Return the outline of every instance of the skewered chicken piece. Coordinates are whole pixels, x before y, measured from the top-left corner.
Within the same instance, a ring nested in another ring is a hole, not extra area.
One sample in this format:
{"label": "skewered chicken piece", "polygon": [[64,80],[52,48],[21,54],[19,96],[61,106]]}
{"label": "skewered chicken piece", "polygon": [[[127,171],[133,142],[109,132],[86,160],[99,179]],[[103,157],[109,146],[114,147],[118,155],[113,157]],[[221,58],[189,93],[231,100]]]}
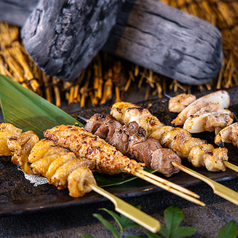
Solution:
{"label": "skewered chicken piece", "polygon": [[[199,167],[204,166],[210,171],[224,171],[226,167],[223,162],[228,160],[227,152],[227,148],[218,148],[214,149],[212,145],[207,144],[204,140],[197,138],[193,138],[189,132],[184,129],[180,128],[175,128],[171,126],[163,126],[161,122],[155,117],[151,115],[151,118],[153,118],[154,123],[150,125],[150,117],[148,114],[148,110],[143,110],[145,109],[130,103],[118,102],[113,105],[111,111],[111,115],[124,124],[130,121],[135,121],[142,127],[146,130],[146,137],[152,137],[158,139],[162,146],[170,148],[177,153],[179,157],[183,158],[187,158],[194,166]],[[130,114],[133,113],[133,117],[130,120]],[[148,124],[144,119],[146,116]]]}
{"label": "skewered chicken piece", "polygon": [[16,136],[10,137],[7,141],[8,147],[12,154],[12,162],[19,165],[23,172],[28,174],[32,174],[32,171],[28,162],[28,157],[31,151],[34,146],[39,140],[38,136],[32,131],[27,131]]}
{"label": "skewered chicken piece", "polygon": [[15,136],[19,135],[22,131],[22,130],[16,127],[9,123],[1,123],[0,126],[0,156],[11,156],[11,152],[8,147],[7,143],[7,139],[13,136]]}
{"label": "skewered chicken piece", "polygon": [[45,139],[41,139],[33,148],[29,156],[29,163],[32,170],[34,174],[41,175],[47,178],[48,183],[55,185],[58,189],[62,190],[68,187],[69,191],[69,195],[73,197],[80,197],[92,190],[89,186],[87,186],[86,182],[96,184],[94,177],[91,170],[94,168],[94,164],[89,160],[81,159],[77,158],[75,154],[67,149],[56,145],[53,141]]}
{"label": "skewered chicken piece", "polygon": [[30,152],[32,148],[39,140],[38,136],[32,131],[29,131],[22,133],[22,130],[9,123],[1,123],[0,126],[0,156],[12,156],[11,160],[15,164],[19,165],[24,172],[27,173],[31,174],[32,172],[28,163],[28,157]]}
{"label": "skewered chicken piece", "polygon": [[171,149],[163,148],[162,147],[157,139],[153,138],[145,138],[145,130],[139,126],[137,122],[131,122],[123,126],[119,123],[116,119],[109,115],[96,114],[86,121],[85,130],[94,134],[105,140],[107,142],[112,145],[123,154],[140,162],[144,162],[147,167],[151,169],[156,170],[161,173],[168,177],[175,173],[179,173],[179,169],[178,169],[172,165],[171,161],[176,161],[177,163],[181,163],[181,160],[176,153],[174,153]]}
{"label": "skewered chicken piece", "polygon": [[118,102],[113,105],[111,112],[112,116],[122,124],[128,124],[129,122],[136,121],[138,124],[140,126],[146,130],[146,136],[150,138],[150,134],[158,128],[160,128],[165,125],[159,121],[155,116],[151,115],[151,114],[148,109],[137,106],[131,103],[125,102]]}
{"label": "skewered chicken piece", "polygon": [[195,96],[191,94],[187,94],[183,93],[176,96],[170,98],[169,103],[169,111],[177,113],[179,113],[184,109],[190,104],[196,100],[196,96]]}
{"label": "skewered chicken piece", "polygon": [[215,92],[202,97],[198,99],[189,105],[181,112],[178,115],[171,123],[176,126],[183,125],[186,120],[190,115],[207,113],[216,111],[220,109],[224,109],[229,107],[230,102],[230,98],[228,93],[224,90],[220,90],[220,91]]}
{"label": "skewered chicken piece", "polygon": [[134,160],[129,158],[125,156],[114,147],[109,144],[102,139],[88,132],[83,128],[77,126],[65,125],[61,125],[45,131],[44,136],[49,139],[54,141],[58,145],[68,148],[75,153],[77,157],[86,158],[95,164],[94,170],[100,173],[114,174],[124,172],[132,174],[148,181],[164,189],[182,197],[190,201],[194,202],[198,204],[205,205],[193,197],[199,197],[192,192],[182,187],[147,172],[143,170],[143,163],[139,163]]}
{"label": "skewered chicken piece", "polygon": [[238,147],[238,122],[236,122],[226,127],[219,132],[216,136],[214,142],[219,146],[224,146],[224,143],[231,143],[235,146]]}
{"label": "skewered chicken piece", "polygon": [[191,133],[198,133],[206,131],[213,132],[214,130],[216,135],[222,128],[229,126],[233,121],[234,117],[232,112],[226,109],[222,109],[217,111],[208,113],[191,115],[188,118],[185,122],[183,126],[184,130],[185,129]]}

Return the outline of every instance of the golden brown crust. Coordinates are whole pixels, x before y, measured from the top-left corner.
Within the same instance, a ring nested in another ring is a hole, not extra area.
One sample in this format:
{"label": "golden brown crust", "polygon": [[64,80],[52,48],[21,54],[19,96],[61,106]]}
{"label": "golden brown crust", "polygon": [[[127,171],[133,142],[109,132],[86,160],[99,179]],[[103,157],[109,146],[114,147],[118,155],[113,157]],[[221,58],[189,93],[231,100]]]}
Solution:
{"label": "golden brown crust", "polygon": [[173,97],[171,97],[169,101],[169,106],[168,104],[169,111],[177,113],[179,113],[189,105],[196,100],[196,96],[195,96],[191,94],[187,94],[183,93]]}
{"label": "golden brown crust", "polygon": [[68,177],[68,183],[69,195],[73,197],[79,197],[84,196],[84,195],[92,190],[89,184],[93,184],[96,185],[96,181],[91,170],[88,168],[82,167],[84,168],[79,168],[73,171]]}

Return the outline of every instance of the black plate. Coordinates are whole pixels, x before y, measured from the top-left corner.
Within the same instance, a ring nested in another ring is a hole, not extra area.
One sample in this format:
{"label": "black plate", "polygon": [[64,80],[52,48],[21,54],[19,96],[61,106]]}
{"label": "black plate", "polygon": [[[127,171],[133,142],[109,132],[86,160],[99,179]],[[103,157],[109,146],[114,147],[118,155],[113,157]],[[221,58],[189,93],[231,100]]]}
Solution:
{"label": "black plate", "polygon": [[[59,191],[53,186],[48,184],[40,185],[36,187],[27,180],[25,179],[23,174],[16,166],[12,164],[9,157],[0,157],[0,215],[7,215],[42,211],[48,209],[55,209],[86,204],[94,203],[106,200],[105,198],[93,192],[91,192],[83,197],[76,199],[69,197],[67,190],[63,191]],[[161,191],[161,189],[140,179],[135,180],[119,185],[105,188],[110,192],[122,198],[142,195]],[[163,98],[159,99],[145,101],[137,104],[147,108],[165,124],[169,125],[171,120],[177,115],[168,111],[168,98]],[[224,172],[212,173],[203,168],[193,168],[185,159],[182,164],[199,172],[208,177],[217,181],[231,180],[237,177],[237,173],[229,169]],[[203,183],[198,180],[182,172],[167,179],[176,183],[191,189],[198,184]],[[88,118],[95,113],[109,113],[111,107],[105,106],[72,113],[72,116],[77,117],[78,114],[84,117]],[[238,116],[238,97],[236,96],[238,92],[238,88],[235,87],[227,90],[231,97],[231,103],[230,110]],[[238,149],[229,144],[226,145],[229,150],[229,161],[234,164],[238,165]],[[213,143],[214,133],[201,133],[193,136],[205,139],[210,143]],[[198,94],[198,97],[206,94],[209,92],[203,92]]]}

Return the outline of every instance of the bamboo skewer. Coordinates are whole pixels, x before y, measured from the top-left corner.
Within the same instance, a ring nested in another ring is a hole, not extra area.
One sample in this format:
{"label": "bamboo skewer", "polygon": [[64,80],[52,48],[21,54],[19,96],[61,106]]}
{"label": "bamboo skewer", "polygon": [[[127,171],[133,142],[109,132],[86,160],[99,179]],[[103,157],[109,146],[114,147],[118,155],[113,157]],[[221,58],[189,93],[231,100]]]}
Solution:
{"label": "bamboo skewer", "polygon": [[235,165],[227,161],[223,161],[223,162],[225,165],[227,167],[232,170],[236,172],[238,172],[238,166]]}
{"label": "bamboo skewer", "polygon": [[183,187],[181,187],[181,186],[171,182],[167,180],[155,175],[144,170],[141,170],[138,172],[148,177],[157,181],[165,184],[170,187],[174,187],[173,188],[181,191],[194,197],[199,198],[201,197],[197,194]]}
{"label": "bamboo skewer", "polygon": [[121,199],[111,194],[105,190],[98,186],[94,184],[87,184],[92,190],[102,195],[102,196],[106,197],[113,202],[115,206],[115,210],[129,218],[147,229],[152,232],[155,233],[159,230],[161,226],[159,221],[140,210],[133,206],[127,203]]}
{"label": "bamboo skewer", "polygon": [[[201,197],[197,194],[183,187],[171,182],[156,175],[150,173],[141,169],[141,170],[135,172],[132,174],[163,189],[174,194],[183,198],[196,204],[203,206],[205,206],[206,205],[202,202],[196,199]],[[77,117],[79,118],[85,122],[87,122],[87,119],[83,117],[78,115]]]}
{"label": "bamboo skewer", "polygon": [[199,173],[184,166],[176,162],[172,162],[173,166],[174,166],[178,168],[188,174],[205,182],[206,183],[213,189],[214,193],[223,198],[237,205],[238,205],[238,193],[235,191],[225,186],[214,181]]}
{"label": "bamboo skewer", "polygon": [[[165,190],[183,198],[196,204],[203,206],[205,206],[205,204],[199,200],[193,197],[198,197],[200,196],[178,185],[163,179],[157,176],[154,176],[152,179],[152,176],[148,176],[149,173],[141,173],[143,172],[141,171],[146,172],[142,170],[138,172],[135,172],[134,175],[137,175],[136,176],[161,188]],[[163,182],[161,181],[164,180]]]}

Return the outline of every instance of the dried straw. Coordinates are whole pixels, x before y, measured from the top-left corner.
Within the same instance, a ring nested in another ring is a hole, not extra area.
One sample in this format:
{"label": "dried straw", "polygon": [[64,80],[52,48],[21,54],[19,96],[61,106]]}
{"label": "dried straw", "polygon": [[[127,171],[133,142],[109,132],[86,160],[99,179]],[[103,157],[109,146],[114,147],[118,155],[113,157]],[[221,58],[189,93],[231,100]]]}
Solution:
{"label": "dried straw", "polygon": [[218,27],[222,34],[222,39],[224,55],[223,66],[218,76],[209,83],[204,85],[194,86],[187,85],[155,73],[145,68],[126,62],[115,57],[101,52],[94,58],[90,64],[73,83],[63,82],[56,78],[47,75],[39,69],[25,50],[19,38],[19,28],[2,22],[0,22],[0,73],[8,76],[22,85],[44,97],[49,101],[61,108],[63,100],[71,104],[79,103],[81,107],[102,105],[110,101],[110,102],[123,100],[123,96],[129,93],[131,87],[136,85],[139,89],[143,86],[146,88],[145,99],[152,97],[162,97],[169,89],[176,93],[183,92],[191,93],[194,89],[205,90],[209,90],[213,88],[229,88],[238,84],[238,2],[233,0],[225,0],[221,1],[215,0],[163,0],[163,2],[184,12],[192,14]]}

